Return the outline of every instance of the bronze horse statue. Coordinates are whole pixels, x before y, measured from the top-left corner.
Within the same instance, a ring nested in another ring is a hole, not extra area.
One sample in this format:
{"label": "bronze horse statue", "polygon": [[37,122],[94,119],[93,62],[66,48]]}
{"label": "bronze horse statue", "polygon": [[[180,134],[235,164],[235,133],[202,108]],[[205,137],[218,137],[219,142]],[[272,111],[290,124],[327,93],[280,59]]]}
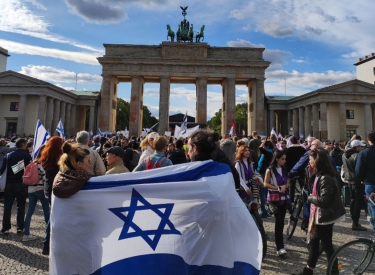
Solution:
{"label": "bronze horse statue", "polygon": [[168,29],[167,39],[167,41],[169,36],[171,38],[171,42],[174,42],[174,39],[175,35],[174,30],[173,32],[169,24],[167,24],[167,31]]}
{"label": "bronze horse statue", "polygon": [[198,33],[197,31],[196,38],[196,43],[199,43],[201,38],[202,38],[202,42],[204,39],[204,30],[205,26],[204,24],[201,28],[201,29]]}

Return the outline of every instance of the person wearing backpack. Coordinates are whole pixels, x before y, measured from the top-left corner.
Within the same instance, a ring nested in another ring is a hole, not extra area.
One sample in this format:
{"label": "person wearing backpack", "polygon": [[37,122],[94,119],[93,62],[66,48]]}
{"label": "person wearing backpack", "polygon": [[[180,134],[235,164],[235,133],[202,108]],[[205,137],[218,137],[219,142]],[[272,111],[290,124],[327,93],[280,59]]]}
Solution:
{"label": "person wearing backpack", "polygon": [[[35,207],[39,199],[40,203],[41,202],[44,215],[45,223],[47,224],[49,220],[50,215],[50,211],[48,199],[44,196],[44,184],[46,180],[46,173],[39,161],[43,151],[46,145],[42,145],[36,158],[29,165],[36,163],[37,170],[37,174],[38,182],[34,185],[28,185],[28,198],[29,200],[28,209],[25,220],[24,235],[22,239],[23,242],[31,241],[36,239],[37,237],[30,234],[30,225],[32,216],[35,210]],[[27,173],[25,171],[24,175]]]}
{"label": "person wearing backpack", "polygon": [[133,171],[133,172],[154,169],[161,167],[165,167],[168,166],[173,165],[172,161],[165,156],[165,151],[166,153],[168,143],[168,139],[163,136],[159,136],[155,138],[154,143],[155,152],[148,157],[147,157],[142,161],[138,164],[138,165]]}
{"label": "person wearing backpack", "polygon": [[7,154],[4,158],[0,171],[0,175],[7,172],[7,177],[4,195],[4,208],[2,226],[1,234],[8,235],[11,228],[11,211],[15,198],[17,201],[17,234],[22,234],[24,227],[25,210],[27,194],[27,187],[23,183],[24,168],[31,162],[31,155],[26,151],[27,145],[27,140],[22,138],[21,138],[16,141],[16,150]]}

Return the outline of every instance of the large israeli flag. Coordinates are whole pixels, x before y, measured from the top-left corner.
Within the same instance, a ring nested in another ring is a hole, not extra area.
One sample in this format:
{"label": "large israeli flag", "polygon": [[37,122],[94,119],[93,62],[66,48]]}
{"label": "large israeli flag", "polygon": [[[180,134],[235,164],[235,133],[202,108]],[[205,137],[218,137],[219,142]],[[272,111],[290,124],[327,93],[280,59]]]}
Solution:
{"label": "large israeli flag", "polygon": [[180,135],[182,136],[186,133],[187,129],[187,111],[185,115],[183,118],[183,120],[180,127]]}
{"label": "large israeli flag", "polygon": [[67,199],[53,198],[51,220],[50,274],[129,274],[136,275],[235,274],[260,274],[262,248],[261,237],[252,218],[235,190],[233,177],[227,165],[211,161],[204,161],[177,165],[140,172],[101,176],[92,178],[81,191]]}
{"label": "large israeli flag", "polygon": [[37,156],[39,152],[41,146],[45,144],[50,136],[48,132],[40,121],[41,120],[38,120],[36,126],[34,137],[33,150],[32,154],[32,158],[35,159]]}

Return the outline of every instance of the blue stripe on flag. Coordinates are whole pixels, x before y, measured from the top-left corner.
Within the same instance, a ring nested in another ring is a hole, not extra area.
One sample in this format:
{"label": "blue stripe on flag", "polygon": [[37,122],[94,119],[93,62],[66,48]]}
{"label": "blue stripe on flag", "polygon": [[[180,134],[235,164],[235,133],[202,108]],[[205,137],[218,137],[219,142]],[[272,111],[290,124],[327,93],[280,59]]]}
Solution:
{"label": "blue stripe on flag", "polygon": [[[139,176],[135,179],[128,179],[112,181],[108,180],[108,178],[98,177],[92,178],[81,190],[87,190],[109,188],[121,186],[133,185],[137,184],[160,183],[172,182],[187,181],[195,181],[204,177],[207,177],[221,175],[231,172],[230,167],[226,164],[221,163],[213,161],[209,161],[209,162],[190,170],[180,172],[174,171],[170,174],[148,178],[146,175],[147,171],[143,171],[144,178],[139,178]],[[177,167],[176,165],[171,167]],[[165,169],[163,168],[157,168],[160,169]]]}
{"label": "blue stripe on flag", "polygon": [[257,275],[261,272],[251,265],[246,263],[238,262],[234,262],[234,268],[228,268],[220,266],[210,265],[206,265],[200,266],[187,264],[180,256],[169,254],[154,254],[152,255],[144,255],[125,259],[109,264],[91,274],[94,275],[118,274],[147,275],[177,275],[193,274],[196,275],[241,275],[245,274],[252,275]]}

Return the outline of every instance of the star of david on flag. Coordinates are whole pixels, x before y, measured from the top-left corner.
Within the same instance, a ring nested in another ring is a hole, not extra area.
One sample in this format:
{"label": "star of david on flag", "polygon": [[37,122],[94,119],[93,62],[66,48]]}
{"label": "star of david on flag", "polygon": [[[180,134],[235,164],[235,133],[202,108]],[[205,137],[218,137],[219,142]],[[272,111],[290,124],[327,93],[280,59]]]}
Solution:
{"label": "star of david on flag", "polygon": [[65,139],[65,134],[63,125],[62,121],[61,117],[57,126],[56,131],[59,132],[61,138]]}
{"label": "star of david on flag", "polygon": [[[169,219],[174,204],[170,203],[164,204],[158,204],[152,205],[145,199],[133,188],[132,193],[131,202],[129,207],[124,207],[114,208],[108,209],[126,223],[124,225],[124,226],[120,235],[119,240],[136,237],[140,237],[144,239],[150,246],[154,250],[155,250],[162,235],[175,234],[181,235],[181,232],[177,230],[173,224]],[[141,211],[143,210],[151,210],[161,218],[161,220],[157,229],[143,230],[136,224],[133,221],[136,211]],[[127,216],[122,213],[124,212],[128,212]],[[137,205],[139,201],[142,205]],[[164,212],[159,209],[165,209]],[[153,240],[150,236],[154,236]],[[130,231],[132,229],[135,231]],[[168,227],[169,229],[165,228]]]}

